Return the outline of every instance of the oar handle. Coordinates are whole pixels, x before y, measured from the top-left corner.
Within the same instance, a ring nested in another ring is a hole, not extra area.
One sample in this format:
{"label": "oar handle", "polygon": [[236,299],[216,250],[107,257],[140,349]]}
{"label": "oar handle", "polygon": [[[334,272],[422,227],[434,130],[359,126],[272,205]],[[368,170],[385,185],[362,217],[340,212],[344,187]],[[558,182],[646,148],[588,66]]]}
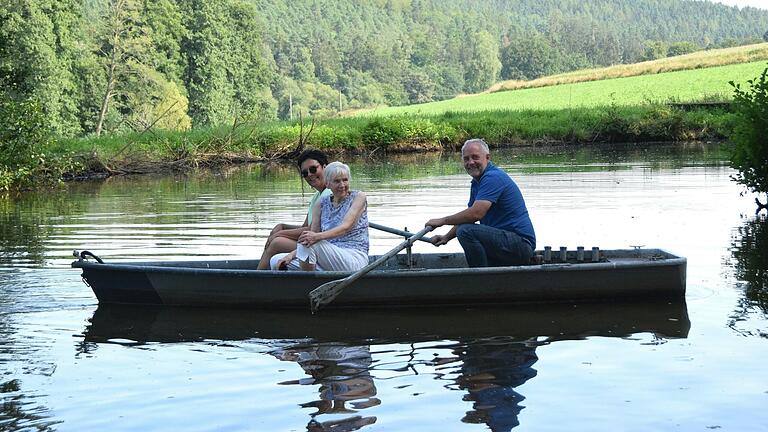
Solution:
{"label": "oar handle", "polygon": [[[369,222],[369,227],[382,231],[401,236],[409,238],[415,235],[415,234],[408,231],[401,230],[397,229],[371,222]],[[431,243],[431,237],[421,237],[417,239],[419,240]]]}

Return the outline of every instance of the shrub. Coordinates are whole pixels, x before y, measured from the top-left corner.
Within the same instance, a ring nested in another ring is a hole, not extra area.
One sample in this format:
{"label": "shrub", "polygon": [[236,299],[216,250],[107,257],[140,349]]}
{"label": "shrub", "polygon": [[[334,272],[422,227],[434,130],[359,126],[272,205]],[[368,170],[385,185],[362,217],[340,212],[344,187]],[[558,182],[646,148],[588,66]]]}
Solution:
{"label": "shrub", "polygon": [[33,102],[18,102],[3,98],[0,102],[0,190],[7,190],[31,181],[34,172],[44,163],[45,157],[43,151],[48,145],[50,141],[50,136],[44,113],[38,104]]}
{"label": "shrub", "polygon": [[82,161],[77,158],[73,152],[62,148],[56,149],[49,124],[39,104],[34,102],[22,102],[3,99],[0,103],[0,190],[21,189],[34,186],[47,186],[60,183],[65,176],[76,176],[84,169]]}
{"label": "shrub", "polygon": [[635,138],[637,134],[633,129],[632,123],[624,113],[620,112],[617,105],[613,104],[608,107],[604,111],[596,129],[596,135],[601,141],[610,142],[628,142]]}
{"label": "shrub", "polygon": [[328,125],[320,124],[315,129],[309,139],[309,146],[314,147],[328,149],[338,149],[353,150],[358,147],[360,140],[360,134],[357,129],[344,125],[336,125],[332,126]]}
{"label": "shrub", "polygon": [[435,122],[428,118],[398,116],[392,117],[375,118],[362,128],[360,139],[367,148],[389,148],[400,147],[404,149],[439,149],[442,144],[452,141],[456,133],[455,129],[449,124],[442,122]]}
{"label": "shrub", "polygon": [[740,172],[732,177],[737,182],[756,193],[768,193],[768,132],[768,78],[768,68],[766,68],[758,78],[747,81],[748,88],[742,89],[741,85],[730,81],[730,85],[734,87],[734,108],[736,115],[733,133],[730,138],[732,145],[730,153],[731,159],[731,166]]}
{"label": "shrub", "polygon": [[656,105],[644,114],[638,126],[640,129],[640,138],[644,141],[676,141],[685,139],[686,127],[682,112],[663,105]]}
{"label": "shrub", "polygon": [[402,122],[401,118],[393,117],[385,117],[374,119],[364,127],[361,134],[361,138],[364,145],[374,148],[377,147],[388,147],[405,138],[404,128],[402,126]]}

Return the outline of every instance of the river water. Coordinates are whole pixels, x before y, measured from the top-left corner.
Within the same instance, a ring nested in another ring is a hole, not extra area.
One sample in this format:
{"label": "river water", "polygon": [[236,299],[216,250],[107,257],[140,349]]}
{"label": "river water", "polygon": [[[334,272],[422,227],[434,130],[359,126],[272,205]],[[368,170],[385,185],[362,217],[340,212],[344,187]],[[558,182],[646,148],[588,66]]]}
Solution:
{"label": "river water", "polygon": [[[665,249],[688,258],[687,293],[684,303],[647,302],[407,311],[324,312],[314,317],[302,312],[154,308],[101,306],[70,264],[72,249],[88,249],[109,261],[138,259],[257,258],[271,226],[278,221],[302,221],[309,195],[290,166],[260,165],[183,176],[131,177],[70,184],[66,190],[35,193],[0,202],[0,431],[20,430],[351,431],[591,430],[768,431],[768,371],[768,221],[754,214],[754,197],[728,178],[733,174],[716,146],[699,144],[656,147],[506,150],[494,153],[493,160],[515,179],[525,195],[541,249],[544,245],[609,249],[642,246]],[[427,219],[452,213],[467,205],[468,179],[455,153],[351,160],[353,187],[367,192],[371,222],[417,231]],[[384,253],[402,239],[372,230],[371,254]],[[420,243],[415,252],[433,252],[433,246]],[[455,240],[440,250],[460,251]]]}

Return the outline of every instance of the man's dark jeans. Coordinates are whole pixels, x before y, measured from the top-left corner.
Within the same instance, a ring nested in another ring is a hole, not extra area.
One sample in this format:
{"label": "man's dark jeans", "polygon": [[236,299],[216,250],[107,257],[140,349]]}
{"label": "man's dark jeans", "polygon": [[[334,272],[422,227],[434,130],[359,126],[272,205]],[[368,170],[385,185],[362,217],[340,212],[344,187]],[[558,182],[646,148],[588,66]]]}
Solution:
{"label": "man's dark jeans", "polygon": [[530,244],[521,237],[515,233],[479,224],[462,224],[457,227],[456,235],[464,251],[469,267],[481,267],[498,266],[521,265],[528,264],[534,252]]}

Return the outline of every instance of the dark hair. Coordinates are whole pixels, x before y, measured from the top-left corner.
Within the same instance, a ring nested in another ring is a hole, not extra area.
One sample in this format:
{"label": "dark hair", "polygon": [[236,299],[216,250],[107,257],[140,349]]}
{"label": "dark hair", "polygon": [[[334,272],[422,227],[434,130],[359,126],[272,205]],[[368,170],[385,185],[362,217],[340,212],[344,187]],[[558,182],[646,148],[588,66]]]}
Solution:
{"label": "dark hair", "polygon": [[298,156],[297,161],[297,165],[300,169],[303,162],[309,159],[313,159],[320,163],[324,168],[328,163],[328,157],[324,152],[317,150],[309,149],[304,151]]}

